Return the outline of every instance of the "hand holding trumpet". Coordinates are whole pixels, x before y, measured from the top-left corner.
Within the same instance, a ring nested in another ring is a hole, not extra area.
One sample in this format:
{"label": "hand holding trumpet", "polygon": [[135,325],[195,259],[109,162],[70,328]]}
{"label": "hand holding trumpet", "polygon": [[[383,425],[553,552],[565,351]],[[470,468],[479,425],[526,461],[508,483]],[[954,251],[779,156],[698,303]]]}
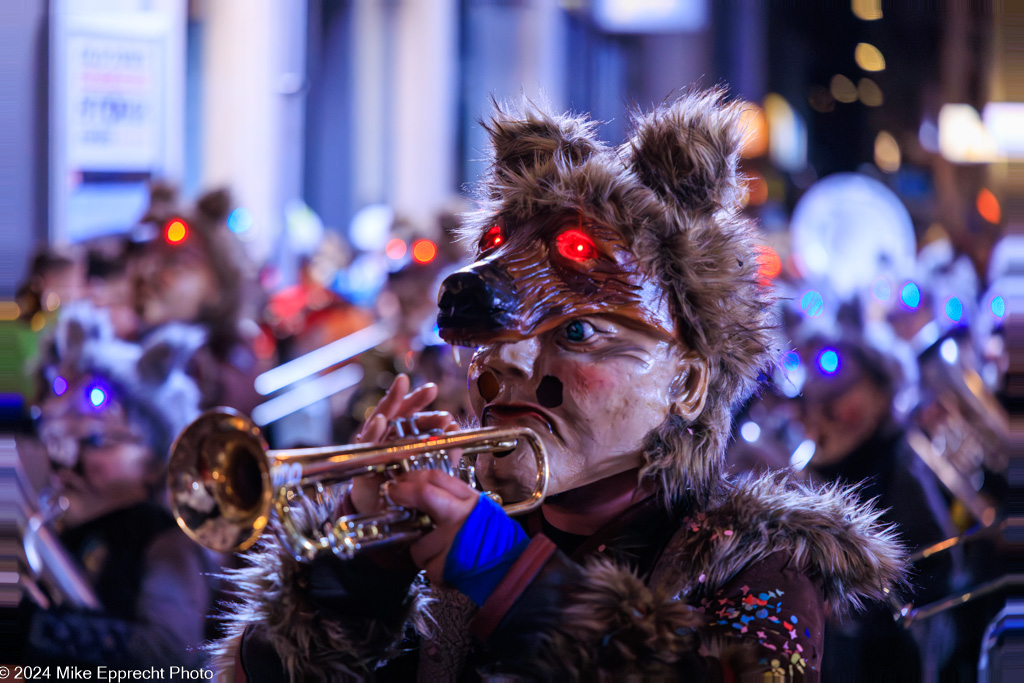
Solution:
{"label": "hand holding trumpet", "polygon": [[[389,480],[380,475],[368,475],[353,479],[350,495],[351,503],[360,514],[379,511],[390,505],[414,509],[426,513],[435,524],[435,528],[407,547],[412,559],[418,568],[425,570],[431,582],[440,583],[443,579],[445,561],[455,537],[479,500],[479,493],[463,481],[438,470],[423,470],[402,473]],[[400,373],[354,440],[358,443],[374,444],[403,435],[395,433],[396,427],[404,422],[415,432],[438,430],[448,433],[459,429],[449,412],[420,412],[436,399],[438,388],[431,382],[409,392],[410,380],[406,375]]]}
{"label": "hand holding trumpet", "polygon": [[[218,552],[246,550],[265,532],[275,512],[278,536],[296,558],[310,560],[325,552],[349,559],[362,552],[390,545],[415,543],[438,531],[431,539],[413,549],[413,559],[437,577],[447,547],[480,496],[453,475],[459,474],[472,483],[471,470],[463,469],[457,454],[507,453],[523,443],[533,455],[536,468],[534,486],[525,500],[493,508],[501,519],[535,509],[545,497],[550,473],[544,447],[536,433],[525,427],[458,430],[448,413],[416,413],[434,399],[437,389],[430,384],[408,394],[408,377],[399,377],[359,437],[364,443],[316,448],[269,450],[258,427],[241,413],[225,408],[209,410],[184,429],[173,445],[168,477],[172,509],[180,527],[193,539]],[[355,514],[339,514],[324,532],[309,529],[292,513],[295,504],[305,499],[307,489],[356,480],[348,500]],[[381,442],[393,430],[399,435],[407,429],[418,433],[423,428],[432,432]],[[391,483],[383,489],[390,503],[380,493],[386,475]]]}

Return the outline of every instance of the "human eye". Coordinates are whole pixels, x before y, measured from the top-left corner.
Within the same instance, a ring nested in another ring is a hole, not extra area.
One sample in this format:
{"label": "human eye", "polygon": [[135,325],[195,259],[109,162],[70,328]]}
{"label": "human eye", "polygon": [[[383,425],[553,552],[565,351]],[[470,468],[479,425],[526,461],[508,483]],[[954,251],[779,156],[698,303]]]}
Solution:
{"label": "human eye", "polygon": [[568,341],[576,343],[584,342],[592,338],[597,333],[594,327],[591,323],[584,320],[572,320],[565,326],[564,331],[565,337]]}

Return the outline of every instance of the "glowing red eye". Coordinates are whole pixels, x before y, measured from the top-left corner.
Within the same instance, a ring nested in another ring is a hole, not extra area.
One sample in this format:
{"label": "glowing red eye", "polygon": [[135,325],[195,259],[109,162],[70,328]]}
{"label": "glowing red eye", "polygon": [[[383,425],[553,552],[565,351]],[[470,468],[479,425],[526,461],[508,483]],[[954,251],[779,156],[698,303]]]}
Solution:
{"label": "glowing red eye", "polygon": [[493,249],[503,244],[504,238],[501,227],[499,225],[495,225],[486,232],[480,244],[480,251],[485,252]]}
{"label": "glowing red eye", "polygon": [[171,244],[177,244],[182,242],[188,237],[188,226],[182,219],[175,219],[166,224],[164,236],[166,241]]}
{"label": "glowing red eye", "polygon": [[556,239],[556,247],[561,255],[572,260],[582,262],[590,260],[597,256],[597,250],[594,243],[588,235],[582,231],[577,229],[573,229],[560,234]]}

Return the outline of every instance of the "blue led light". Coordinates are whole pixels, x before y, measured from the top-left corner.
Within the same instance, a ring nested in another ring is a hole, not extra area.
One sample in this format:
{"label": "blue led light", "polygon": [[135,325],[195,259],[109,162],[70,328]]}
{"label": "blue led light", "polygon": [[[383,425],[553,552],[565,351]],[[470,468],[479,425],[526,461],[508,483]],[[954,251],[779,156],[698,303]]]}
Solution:
{"label": "blue led light", "polygon": [[88,388],[87,393],[88,399],[91,405],[95,408],[102,408],[107,402],[109,397],[107,392],[103,387],[98,384],[93,384]]}
{"label": "blue led light", "polygon": [[1005,315],[1005,300],[1001,295],[997,295],[990,301],[990,310],[996,317],[1003,318]]}
{"label": "blue led light", "polygon": [[916,309],[919,307],[921,299],[921,295],[919,287],[914,282],[908,282],[903,287],[900,294],[901,300],[905,306],[911,309]]}
{"label": "blue led light", "polygon": [[62,376],[57,376],[53,381],[52,385],[55,396],[63,396],[66,392],[68,388],[68,383]]}
{"label": "blue led light", "polygon": [[814,290],[808,290],[802,297],[800,303],[801,310],[810,317],[816,317],[822,314],[824,301],[821,294]]}
{"label": "blue led light", "polygon": [[889,301],[891,294],[891,285],[887,278],[880,276],[873,281],[872,286],[872,294],[874,298],[880,301]]}
{"label": "blue led light", "polygon": [[818,355],[818,364],[821,370],[827,374],[833,374],[839,369],[839,354],[833,349],[825,349]]}
{"label": "blue led light", "polygon": [[253,220],[251,212],[247,209],[239,207],[231,212],[227,219],[227,226],[234,234],[242,233],[252,228]]}
{"label": "blue led light", "polygon": [[782,363],[785,370],[791,372],[797,369],[800,364],[800,359],[799,354],[795,351],[788,351],[782,355]]}
{"label": "blue led light", "polygon": [[950,297],[946,302],[944,307],[945,315],[954,322],[959,322],[963,313],[963,306],[960,300],[956,297]]}

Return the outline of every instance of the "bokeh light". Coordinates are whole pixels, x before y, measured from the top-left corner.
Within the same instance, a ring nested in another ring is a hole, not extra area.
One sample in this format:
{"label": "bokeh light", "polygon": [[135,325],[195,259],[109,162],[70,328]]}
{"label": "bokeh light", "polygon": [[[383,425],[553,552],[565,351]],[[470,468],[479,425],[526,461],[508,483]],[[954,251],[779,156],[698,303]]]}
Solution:
{"label": "bokeh light", "polygon": [[809,290],[801,297],[800,306],[801,310],[809,317],[815,317],[820,316],[823,311],[824,302],[821,294],[817,291],[813,290]]}
{"label": "bokeh light", "polygon": [[901,290],[900,297],[903,304],[910,309],[916,309],[919,307],[921,300],[921,295],[919,287],[913,282],[907,282]]}
{"label": "bokeh light", "polygon": [[954,322],[959,322],[963,314],[963,307],[962,302],[955,296],[950,298],[945,302],[944,311],[946,316]]}
{"label": "bokeh light", "polygon": [[758,440],[761,434],[761,430],[758,424],[752,421],[748,421],[743,424],[740,429],[740,435],[747,443],[752,443]]}
{"label": "bokeh light", "polygon": [[873,107],[881,106],[884,102],[884,96],[879,86],[872,80],[868,78],[863,78],[859,80],[857,88],[860,101],[866,106]]}
{"label": "bokeh light", "polygon": [[858,90],[854,83],[847,77],[840,74],[835,74],[830,82],[830,93],[835,100],[844,103],[850,103],[855,102],[858,98]]}
{"label": "bokeh light", "polygon": [[239,207],[233,210],[229,215],[226,222],[230,231],[236,234],[245,233],[253,226],[253,218],[251,213],[247,208]]}
{"label": "bokeh light", "polygon": [[977,194],[976,206],[978,212],[988,223],[997,224],[1001,221],[1001,208],[996,196],[989,190],[984,188]]}
{"label": "bokeh light", "polygon": [[851,9],[855,16],[864,21],[874,21],[882,18],[883,14],[881,6],[881,0],[852,0],[851,5]]}
{"label": "bokeh light", "polygon": [[898,144],[893,135],[888,132],[883,130],[877,134],[874,144],[874,160],[879,169],[888,173],[894,173],[899,170],[901,163],[901,152]]}
{"label": "bokeh light", "polygon": [[188,228],[186,223],[180,219],[174,219],[168,223],[165,232],[165,238],[168,243],[172,244],[176,244],[180,243],[186,239],[188,234]]}
{"label": "bokeh light", "polygon": [[68,383],[64,377],[58,376],[53,381],[52,385],[55,396],[63,396],[66,392],[68,388]]}
{"label": "bokeh light", "polygon": [[94,383],[87,388],[87,396],[90,403],[94,408],[101,408],[105,406],[109,399],[108,391],[101,385],[97,383]]}
{"label": "bokeh light", "polygon": [[838,370],[840,362],[839,355],[835,349],[827,348],[820,352],[817,360],[819,368],[826,374],[833,374]]}
{"label": "bokeh light", "polygon": [[958,345],[955,340],[951,338],[946,338],[940,345],[939,351],[941,356],[945,362],[952,365],[957,361],[959,353]]}
{"label": "bokeh light", "polygon": [[884,58],[878,48],[868,43],[859,43],[855,49],[855,60],[859,67],[866,71],[876,72],[884,70],[886,66]]}
{"label": "bokeh light", "polygon": [[417,263],[426,264],[433,261],[437,254],[437,250],[436,246],[431,240],[425,239],[419,239],[414,242],[412,246],[412,252],[413,258]]}
{"label": "bokeh light", "polygon": [[783,366],[787,371],[791,372],[797,369],[800,365],[800,359],[799,354],[795,351],[788,351],[783,354],[781,360]]}
{"label": "bokeh light", "polygon": [[746,132],[741,153],[742,158],[754,158],[762,156],[768,152],[768,123],[763,109],[755,103],[744,103],[741,115],[741,126]]}
{"label": "bokeh light", "polygon": [[782,267],[781,259],[776,251],[771,246],[762,246],[758,248],[758,275],[763,280],[770,280],[775,278],[781,273]]}
{"label": "bokeh light", "polygon": [[990,311],[997,317],[1002,319],[1005,315],[1005,299],[1000,295],[993,297],[990,303]]}
{"label": "bokeh light", "polygon": [[759,206],[764,204],[769,198],[769,190],[767,182],[762,175],[755,172],[750,174],[747,180],[746,191],[746,201],[749,206]]}
{"label": "bokeh light", "polygon": [[401,260],[406,254],[408,249],[405,241],[400,238],[393,238],[387,242],[385,249],[385,253],[391,260]]}

